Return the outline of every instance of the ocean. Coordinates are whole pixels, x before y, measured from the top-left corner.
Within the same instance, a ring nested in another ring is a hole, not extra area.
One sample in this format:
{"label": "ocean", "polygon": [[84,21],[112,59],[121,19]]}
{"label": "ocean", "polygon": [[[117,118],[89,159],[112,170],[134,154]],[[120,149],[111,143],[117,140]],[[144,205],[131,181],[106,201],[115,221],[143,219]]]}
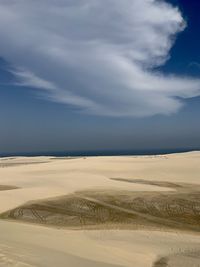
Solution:
{"label": "ocean", "polygon": [[90,151],[92,150],[86,151],[48,151],[40,152],[22,152],[4,153],[0,153],[0,157],[4,157],[25,156],[29,157],[36,156],[45,156],[64,157],[71,157],[69,156],[77,157],[88,156],[86,157],[93,156],[118,156],[127,155],[131,156],[131,155],[135,156],[140,155],[157,155],[168,154],[186,152],[200,150],[200,148],[195,149],[187,148],[181,148],[173,149],[175,148],[171,149],[157,149],[137,150],[133,150],[135,149],[129,150],[96,150]]}

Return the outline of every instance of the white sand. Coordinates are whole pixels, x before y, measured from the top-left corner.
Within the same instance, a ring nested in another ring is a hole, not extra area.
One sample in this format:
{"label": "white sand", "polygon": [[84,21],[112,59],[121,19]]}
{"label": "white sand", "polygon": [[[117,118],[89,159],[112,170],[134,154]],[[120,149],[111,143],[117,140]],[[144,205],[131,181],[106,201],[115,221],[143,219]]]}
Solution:
{"label": "white sand", "polygon": [[[80,231],[56,230],[56,229],[5,221],[0,221],[0,266],[29,267],[33,266],[50,267],[110,267],[114,266],[149,267],[160,257],[178,254],[189,251],[200,251],[200,236],[196,234],[181,234],[162,232],[113,230],[101,231]],[[0,191],[0,212],[6,211],[31,200],[57,196],[67,194],[79,190],[91,188],[109,188],[133,190],[139,191],[168,190],[172,189],[154,186],[114,181],[109,178],[122,178],[194,183],[200,184],[200,152],[151,157],[98,157],[71,159],[52,159],[44,157],[36,158],[0,159],[0,180],[0,185],[11,185],[20,187],[20,189],[8,191]],[[189,267],[187,260],[183,260],[182,267]],[[11,163],[25,163],[25,165],[15,165]],[[39,165],[35,162],[44,162]],[[194,263],[194,267],[199,266]]]}
{"label": "white sand", "polygon": [[[179,162],[183,160],[178,158],[167,159],[160,157],[153,158],[149,157],[94,157],[71,159],[51,159],[43,157],[39,157],[37,158],[14,158],[6,160],[7,166],[0,168],[0,185],[12,185],[20,187],[20,189],[0,192],[0,212],[2,212],[20,205],[30,200],[52,197],[72,193],[78,190],[93,188],[106,188],[131,190],[140,191],[167,191],[173,189],[159,187],[150,185],[134,184],[118,181],[114,181],[109,178],[136,178],[154,179],[170,181],[176,180],[177,179],[172,179],[175,175],[168,173],[169,178],[168,180],[163,169],[170,170],[172,162],[176,161],[177,163],[176,171],[179,167]],[[23,165],[9,165],[13,163],[27,163]],[[35,162],[41,162],[41,164],[31,164]],[[3,160],[4,165],[5,164],[5,159],[1,159],[0,164]],[[169,163],[163,167],[163,163]],[[162,168],[162,172],[158,171]],[[46,163],[42,162],[50,161]]]}

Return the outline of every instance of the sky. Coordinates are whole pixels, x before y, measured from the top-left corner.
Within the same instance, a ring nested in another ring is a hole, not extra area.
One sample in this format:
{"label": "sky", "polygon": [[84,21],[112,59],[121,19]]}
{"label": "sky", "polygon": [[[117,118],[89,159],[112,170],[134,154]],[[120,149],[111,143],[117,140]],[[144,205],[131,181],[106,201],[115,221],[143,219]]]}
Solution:
{"label": "sky", "polygon": [[200,149],[200,55],[199,51],[200,43],[200,1],[176,0],[76,0],[0,0],[0,154],[25,152],[30,153],[60,151],[131,150],[172,149]]}

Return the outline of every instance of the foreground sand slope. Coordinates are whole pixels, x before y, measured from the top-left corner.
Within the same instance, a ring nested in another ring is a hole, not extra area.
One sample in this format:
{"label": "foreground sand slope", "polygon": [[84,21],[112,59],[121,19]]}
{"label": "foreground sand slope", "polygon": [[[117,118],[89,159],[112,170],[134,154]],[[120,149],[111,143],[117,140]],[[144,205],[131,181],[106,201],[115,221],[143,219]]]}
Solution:
{"label": "foreground sand slope", "polygon": [[[125,266],[129,267],[164,266],[169,265],[157,265],[157,263],[164,261],[166,262],[171,261],[171,266],[176,267],[180,266],[184,267],[195,266],[199,266],[200,254],[199,255],[200,245],[200,241],[199,236],[186,234],[154,232],[148,231],[119,231],[115,230],[105,231],[75,231],[51,229],[44,227],[5,222],[0,222],[1,239],[0,242],[0,266],[16,266],[25,267],[38,266],[44,267],[55,266],[64,267],[68,266],[79,267],[100,267]],[[178,264],[173,264],[179,256],[180,259]],[[195,257],[192,259],[191,254]]]}

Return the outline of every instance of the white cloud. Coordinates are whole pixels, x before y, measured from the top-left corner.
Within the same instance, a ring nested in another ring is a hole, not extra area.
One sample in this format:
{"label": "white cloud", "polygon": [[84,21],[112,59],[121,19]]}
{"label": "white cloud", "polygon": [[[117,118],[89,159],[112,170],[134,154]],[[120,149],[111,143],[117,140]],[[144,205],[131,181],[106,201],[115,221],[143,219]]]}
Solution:
{"label": "white cloud", "polygon": [[19,84],[41,89],[46,98],[55,101],[77,106],[83,112],[94,114],[117,116],[147,116],[157,114],[170,114],[177,111],[182,105],[181,99],[193,97],[200,95],[200,80],[187,77],[178,77],[174,75],[165,75],[154,70],[155,67],[164,64],[170,55],[170,50],[178,33],[184,29],[185,24],[179,10],[163,1],[153,0],[26,0],[0,0],[0,56],[12,64],[15,69],[14,73]]}

